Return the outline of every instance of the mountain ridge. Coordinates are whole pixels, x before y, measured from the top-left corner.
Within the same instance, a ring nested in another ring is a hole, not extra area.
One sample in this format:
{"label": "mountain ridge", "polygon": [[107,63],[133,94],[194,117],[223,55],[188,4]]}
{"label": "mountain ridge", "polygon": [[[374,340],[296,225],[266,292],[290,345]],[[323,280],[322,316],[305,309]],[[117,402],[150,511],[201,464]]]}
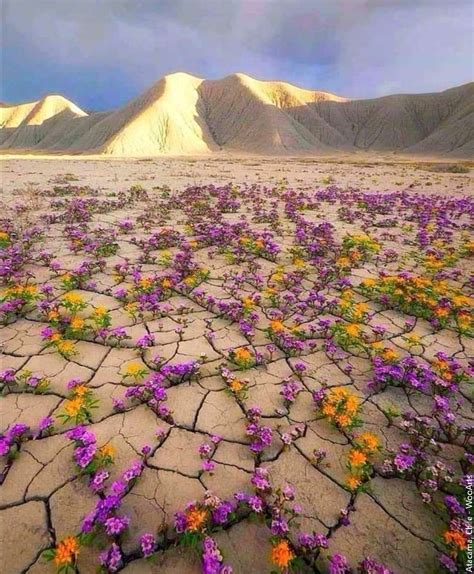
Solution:
{"label": "mountain ridge", "polygon": [[52,153],[87,153],[126,156],[180,155],[213,153],[220,150],[261,155],[325,154],[340,150],[348,152],[358,150],[467,156],[474,155],[474,82],[440,92],[421,94],[397,94],[368,99],[349,99],[325,91],[311,90],[280,81],[260,81],[240,72],[217,80],[206,80],[181,71],[164,77],[116,111],[87,113],[61,95],[52,94],[34,102],[0,106],[0,149]]}

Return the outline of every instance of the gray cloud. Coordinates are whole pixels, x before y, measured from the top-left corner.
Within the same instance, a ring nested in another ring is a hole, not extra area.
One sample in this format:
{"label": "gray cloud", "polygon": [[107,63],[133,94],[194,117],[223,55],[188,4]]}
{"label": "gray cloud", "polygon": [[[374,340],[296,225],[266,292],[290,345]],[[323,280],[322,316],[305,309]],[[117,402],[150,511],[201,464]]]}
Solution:
{"label": "gray cloud", "polygon": [[[438,90],[472,80],[473,70],[473,6],[470,0],[291,0],[28,0],[3,0],[3,43],[6,54],[2,71],[7,93],[16,94],[15,84],[25,84],[24,74],[33,72],[34,76],[60,79],[68,74],[76,74],[74,90],[81,96],[99,74],[114,76],[114,84],[104,98],[114,106],[121,100],[117,91],[119,79],[132,91],[138,92],[168,72],[182,70],[204,77],[219,77],[239,70],[261,78],[279,78],[310,87],[331,90],[348,96],[370,97],[392,92],[410,92]],[[48,88],[40,85],[37,92]]]}

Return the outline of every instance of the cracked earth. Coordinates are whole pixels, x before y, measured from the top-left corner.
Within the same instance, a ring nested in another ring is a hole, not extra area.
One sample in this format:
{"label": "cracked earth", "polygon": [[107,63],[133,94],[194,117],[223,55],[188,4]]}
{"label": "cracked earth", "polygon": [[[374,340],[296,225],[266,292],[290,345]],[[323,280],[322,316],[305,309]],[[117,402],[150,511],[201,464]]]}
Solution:
{"label": "cracked earth", "polygon": [[[449,558],[454,572],[463,572],[465,517],[448,496],[463,504],[463,477],[472,472],[472,291],[473,287],[472,244],[473,187],[471,175],[429,174],[405,165],[298,164],[288,169],[283,162],[157,162],[15,161],[4,161],[2,206],[1,403],[2,458],[0,504],[3,571],[9,573],[80,572],[170,573],[229,572],[236,574],[286,572],[390,572],[416,574],[440,572]],[[57,550],[66,537],[74,537],[80,549],[61,560]],[[97,505],[119,490],[118,505],[101,519]],[[120,532],[105,529],[106,518],[127,520]],[[211,539],[216,543],[214,570],[202,542]],[[226,518],[218,521],[212,513],[226,501],[232,506]],[[361,570],[367,557],[384,564],[387,570]],[[205,518],[193,529],[189,517],[198,507]],[[361,447],[361,436],[375,437],[375,448]],[[403,291],[408,276],[420,293]],[[151,552],[143,545],[143,534],[152,534]],[[185,527],[177,527],[176,513],[184,513]],[[78,427],[90,433],[89,440],[72,431]],[[386,280],[398,276],[394,290]],[[78,450],[93,445],[90,456]],[[339,555],[347,564],[336,570]],[[355,463],[354,452],[365,458]]]}

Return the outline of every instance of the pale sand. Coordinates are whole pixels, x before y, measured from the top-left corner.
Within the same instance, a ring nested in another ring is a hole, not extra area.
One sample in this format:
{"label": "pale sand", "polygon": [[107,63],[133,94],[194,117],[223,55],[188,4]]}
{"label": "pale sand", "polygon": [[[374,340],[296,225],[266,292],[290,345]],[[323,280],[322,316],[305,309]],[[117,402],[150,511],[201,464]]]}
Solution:
{"label": "pale sand", "polygon": [[402,94],[366,100],[352,100],[322,91],[303,89],[284,82],[259,81],[244,74],[234,74],[218,80],[204,80],[185,73],[176,73],[164,77],[142,94],[117,110],[88,114],[61,96],[49,96],[38,102],[0,107],[0,147],[9,150],[36,150],[51,153],[58,151],[69,153],[82,152],[124,156],[149,156],[212,153],[221,150],[262,155],[330,154],[337,150],[393,150],[424,154],[448,154],[458,157],[474,157],[474,83],[431,94]]}

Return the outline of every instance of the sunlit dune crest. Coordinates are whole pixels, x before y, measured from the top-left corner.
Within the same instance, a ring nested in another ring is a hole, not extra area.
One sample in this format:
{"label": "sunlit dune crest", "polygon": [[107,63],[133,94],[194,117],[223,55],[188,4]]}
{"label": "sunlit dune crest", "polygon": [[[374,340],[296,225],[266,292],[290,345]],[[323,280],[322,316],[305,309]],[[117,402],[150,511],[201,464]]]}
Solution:
{"label": "sunlit dune crest", "polygon": [[175,73],[164,77],[141,95],[118,110],[87,114],[61,95],[51,95],[35,102],[0,106],[0,145],[1,149],[51,152],[107,154],[121,156],[137,156],[203,154],[224,150],[265,155],[287,155],[327,153],[336,150],[352,151],[363,150],[413,152],[427,154],[449,154],[457,156],[468,156],[474,154],[474,82],[438,93],[387,96],[368,100],[351,100],[327,92],[303,89],[281,81],[261,81],[239,73],[217,80],[206,80],[184,73]]}

